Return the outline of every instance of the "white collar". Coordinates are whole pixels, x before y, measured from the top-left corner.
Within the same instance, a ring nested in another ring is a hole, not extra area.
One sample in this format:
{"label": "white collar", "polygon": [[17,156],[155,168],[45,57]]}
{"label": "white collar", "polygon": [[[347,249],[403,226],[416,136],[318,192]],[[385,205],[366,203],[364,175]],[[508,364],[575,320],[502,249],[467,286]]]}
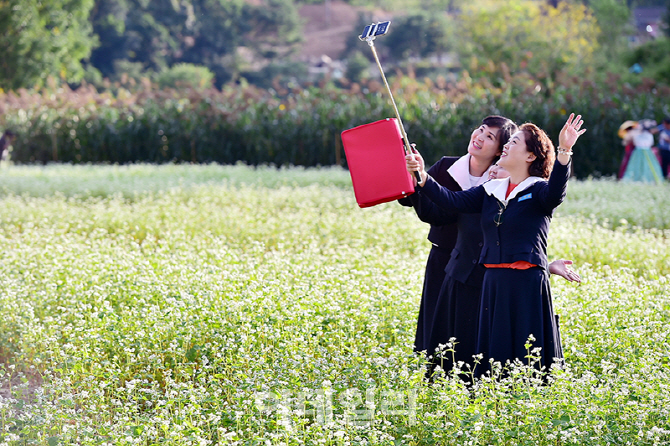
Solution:
{"label": "white collar", "polygon": [[511,178],[495,179],[491,180],[484,184],[484,188],[487,194],[493,196],[501,202],[506,205],[519,194],[535,183],[541,181],[548,181],[540,177],[530,176],[516,186],[507,198],[505,198],[509,184]]}
{"label": "white collar", "polygon": [[[471,155],[468,153],[460,158],[449,167],[447,171],[456,182],[457,182],[463,191],[473,187],[470,182],[470,174],[469,167]],[[479,186],[487,181],[489,172],[492,166],[490,166],[483,174],[474,186]]]}

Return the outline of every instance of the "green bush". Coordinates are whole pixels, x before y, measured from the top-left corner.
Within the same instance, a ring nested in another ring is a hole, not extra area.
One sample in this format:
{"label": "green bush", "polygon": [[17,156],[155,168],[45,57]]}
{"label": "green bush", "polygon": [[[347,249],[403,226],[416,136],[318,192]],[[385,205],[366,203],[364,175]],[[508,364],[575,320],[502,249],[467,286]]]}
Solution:
{"label": "green bush", "polygon": [[204,89],[213,87],[214,74],[206,67],[185,63],[181,63],[173,66],[162,71],[156,75],[156,80],[160,88],[183,88]]}
{"label": "green bush", "polygon": [[257,71],[247,71],[240,73],[247,81],[261,88],[271,88],[279,85],[298,84],[307,77],[308,73],[307,65],[305,63],[291,62],[284,62],[282,63],[272,63]]}
{"label": "green bush", "polygon": [[[152,70],[146,70],[144,66],[141,62],[133,62],[125,59],[123,60],[118,60],[114,62],[115,74],[111,80],[125,84],[133,85],[141,83],[142,79],[151,77],[154,73]],[[93,85],[100,85],[100,80],[98,83]],[[98,79],[91,79],[94,80]]]}
{"label": "green bush", "polygon": [[632,65],[636,63],[640,64],[647,75],[668,83],[670,83],[670,38],[661,38],[641,45],[630,51],[626,58],[627,64]]}
{"label": "green bush", "polygon": [[[89,86],[83,86],[74,91],[65,86],[49,90],[0,93],[0,128],[12,128],[19,134],[12,155],[13,162],[23,163],[56,161],[73,163],[204,162],[288,165],[347,165],[340,137],[342,131],[366,123],[395,116],[386,90],[380,81],[372,80],[363,85],[352,84],[346,89],[327,84],[317,87],[287,89],[278,84],[275,89],[265,90],[246,85],[226,86],[223,90],[190,88],[158,90],[144,81],[134,94],[122,88],[101,93]],[[658,120],[669,113],[666,97],[670,97],[670,88],[647,81],[634,88],[613,77],[601,85],[575,78],[560,79],[550,92],[540,89],[532,78],[503,76],[495,81],[496,87],[471,80],[465,72],[458,82],[419,80],[408,77],[395,77],[391,86],[410,140],[416,144],[430,164],[444,155],[458,155],[464,153],[472,129],[488,114],[503,114],[519,122],[531,121],[541,125],[555,141],[568,113],[574,112],[583,114],[588,130],[575,149],[575,174],[580,177],[615,174],[624,152],[616,130],[627,119],[654,118]]]}
{"label": "green bush", "polygon": [[363,78],[365,70],[369,68],[371,64],[369,60],[363,55],[361,51],[355,51],[347,60],[346,78],[354,82],[360,82]]}

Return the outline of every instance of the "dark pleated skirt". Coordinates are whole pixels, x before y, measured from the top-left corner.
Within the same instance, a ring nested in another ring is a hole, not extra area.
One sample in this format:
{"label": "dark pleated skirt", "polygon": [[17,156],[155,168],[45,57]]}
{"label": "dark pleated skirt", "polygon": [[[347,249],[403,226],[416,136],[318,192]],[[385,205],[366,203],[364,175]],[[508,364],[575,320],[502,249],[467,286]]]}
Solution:
{"label": "dark pleated skirt", "polygon": [[433,363],[448,371],[452,368],[455,362],[462,361],[467,364],[474,365],[472,356],[477,353],[478,318],[480,305],[481,287],[467,285],[448,277],[443,284],[435,309],[435,314],[430,337],[428,354],[434,354],[440,344],[447,344],[451,338],[456,338],[456,342],[453,347],[455,352],[446,351],[441,355],[435,355]]}
{"label": "dark pleated skirt", "polygon": [[528,352],[525,346],[530,335],[534,336],[531,349],[540,347],[541,362],[535,367],[544,367],[548,370],[557,358],[563,358],[558,322],[554,313],[550,290],[548,273],[539,267],[526,270],[517,270],[504,268],[486,270],[483,283],[478,333],[477,351],[483,354],[483,360],[476,370],[476,375],[481,376],[489,370],[489,358],[504,364],[508,361],[520,360],[528,365],[527,357]]}
{"label": "dark pleated skirt", "polygon": [[435,313],[435,308],[445,276],[444,270],[450,258],[450,251],[433,246],[429,254],[426,266],[416,332],[414,346],[414,352],[427,351],[429,347],[428,343]]}

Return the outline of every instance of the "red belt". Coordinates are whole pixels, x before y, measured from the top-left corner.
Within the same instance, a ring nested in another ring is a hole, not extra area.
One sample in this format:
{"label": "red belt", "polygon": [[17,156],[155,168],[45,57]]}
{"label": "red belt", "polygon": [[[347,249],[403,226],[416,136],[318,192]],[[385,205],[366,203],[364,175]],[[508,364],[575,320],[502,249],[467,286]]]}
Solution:
{"label": "red belt", "polygon": [[507,268],[511,269],[524,270],[532,268],[538,266],[525,261],[517,261],[512,263],[490,264],[483,264],[487,268]]}

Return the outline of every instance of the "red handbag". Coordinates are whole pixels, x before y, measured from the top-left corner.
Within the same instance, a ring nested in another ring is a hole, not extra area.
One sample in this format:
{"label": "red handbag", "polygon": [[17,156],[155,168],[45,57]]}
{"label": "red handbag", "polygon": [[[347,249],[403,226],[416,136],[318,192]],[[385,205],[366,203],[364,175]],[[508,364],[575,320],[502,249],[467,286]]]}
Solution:
{"label": "red handbag", "polygon": [[401,131],[396,118],[386,118],[386,119],[363,125],[343,131],[341,135],[348,166],[351,176],[356,200],[360,208],[368,207],[402,198],[414,193],[414,185],[412,177],[406,168],[405,153]]}

